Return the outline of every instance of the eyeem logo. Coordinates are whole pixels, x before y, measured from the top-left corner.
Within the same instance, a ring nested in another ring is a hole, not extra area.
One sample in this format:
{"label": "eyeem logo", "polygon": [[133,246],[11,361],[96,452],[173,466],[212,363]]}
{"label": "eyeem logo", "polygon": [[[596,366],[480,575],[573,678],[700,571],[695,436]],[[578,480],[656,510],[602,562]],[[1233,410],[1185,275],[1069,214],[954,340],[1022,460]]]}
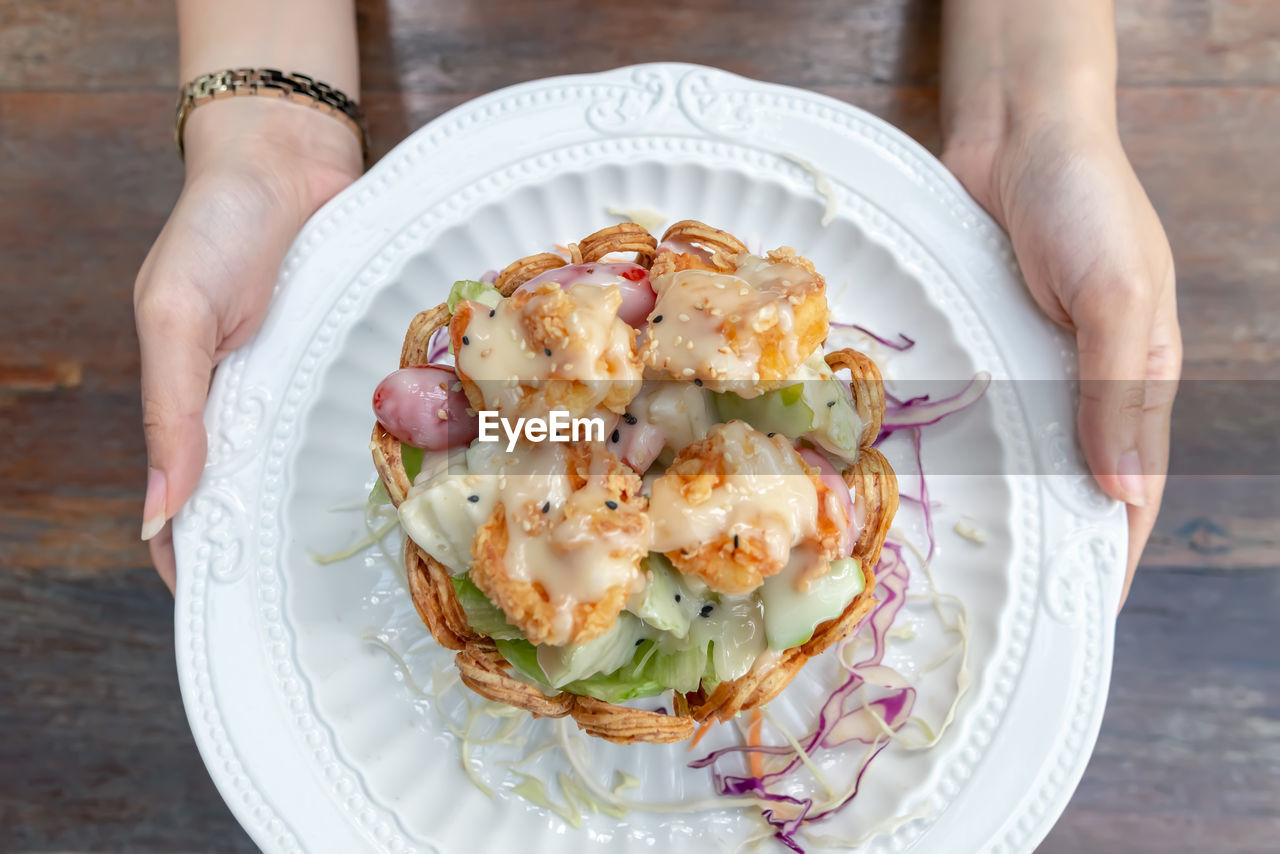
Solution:
{"label": "eyeem logo", "polygon": [[562,410],[552,410],[549,419],[534,417],[516,419],[514,423],[492,410],[478,410],[479,426],[478,440],[482,442],[501,442],[500,428],[507,438],[507,452],[513,451],[521,437],[530,442],[539,443],[546,441],[556,442],[605,441],[605,423],[603,418],[571,418],[567,412]]}

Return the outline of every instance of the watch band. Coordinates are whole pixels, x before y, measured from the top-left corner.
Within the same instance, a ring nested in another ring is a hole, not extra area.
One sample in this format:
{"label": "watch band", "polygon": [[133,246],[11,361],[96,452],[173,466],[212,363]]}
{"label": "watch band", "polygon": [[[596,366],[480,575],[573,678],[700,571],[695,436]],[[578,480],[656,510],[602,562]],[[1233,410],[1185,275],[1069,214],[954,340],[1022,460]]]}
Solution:
{"label": "watch band", "polygon": [[175,119],[175,141],[180,154],[184,154],[183,132],[187,118],[193,109],[212,100],[242,96],[262,96],[288,99],[292,102],[312,107],[343,122],[359,137],[363,158],[368,159],[368,136],[363,113],[357,103],[341,91],[303,74],[287,73],[274,69],[239,68],[222,70],[201,75],[182,86],[179,91]]}

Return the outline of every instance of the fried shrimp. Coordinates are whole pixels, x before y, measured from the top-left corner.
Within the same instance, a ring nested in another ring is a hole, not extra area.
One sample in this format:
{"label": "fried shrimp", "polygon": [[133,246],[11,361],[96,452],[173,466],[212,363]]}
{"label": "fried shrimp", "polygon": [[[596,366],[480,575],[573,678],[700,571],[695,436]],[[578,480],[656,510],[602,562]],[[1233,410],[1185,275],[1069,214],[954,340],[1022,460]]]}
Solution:
{"label": "fried shrimp", "polygon": [[492,308],[477,302],[460,301],[449,324],[450,336],[463,389],[473,408],[500,411],[504,417],[545,416],[553,410],[566,410],[571,417],[617,417],[641,388],[643,367],[635,350],[636,331],[617,316],[623,298],[618,288],[582,284],[566,287],[548,281],[529,290],[518,291]]}
{"label": "fried shrimp", "polygon": [[830,316],[823,279],[810,261],[785,246],[760,257],[741,252],[731,257],[719,248],[708,257],[668,249],[660,252],[649,275],[658,300],[649,318],[646,341],[639,355],[648,367],[681,381],[696,381],[718,391],[733,391],[743,397],[753,397],[791,376],[808,355],[827,338]]}
{"label": "fried shrimp", "polygon": [[818,469],[809,467],[785,436],[766,436],[738,420],[713,427],[706,438],[682,448],[664,474],[653,482],[650,504],[654,550],[663,552],[680,572],[699,578],[715,591],[731,594],[749,593],[796,558],[807,562],[799,574],[807,581],[824,574],[846,544],[850,521],[842,502],[833,498]]}
{"label": "fried shrimp", "polygon": [[480,527],[472,544],[471,579],[534,644],[558,645],[585,642],[609,630],[630,597],[645,585],[640,563],[647,554],[651,528],[639,475],[597,444],[547,444],[526,451],[505,465],[499,478],[499,499],[489,519]]}

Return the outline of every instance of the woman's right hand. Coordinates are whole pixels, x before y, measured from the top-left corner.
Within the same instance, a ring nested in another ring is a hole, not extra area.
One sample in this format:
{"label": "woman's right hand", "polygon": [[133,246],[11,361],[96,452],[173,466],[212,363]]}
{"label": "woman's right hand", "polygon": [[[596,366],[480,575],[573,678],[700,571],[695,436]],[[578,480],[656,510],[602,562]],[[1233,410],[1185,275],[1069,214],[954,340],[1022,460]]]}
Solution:
{"label": "woman's right hand", "polygon": [[323,204],[360,174],[361,156],[358,137],[337,120],[307,107],[264,98],[250,97],[211,102],[192,111],[185,130],[186,179],[179,199],[138,274],[133,298],[141,353],[143,419],[148,455],[148,473],[142,532],[160,574],[172,591],[176,575],[169,521],[188,499],[201,476],[207,448],[202,416],[213,369],[221,359],[246,342],[262,323],[285,252],[304,223]]}

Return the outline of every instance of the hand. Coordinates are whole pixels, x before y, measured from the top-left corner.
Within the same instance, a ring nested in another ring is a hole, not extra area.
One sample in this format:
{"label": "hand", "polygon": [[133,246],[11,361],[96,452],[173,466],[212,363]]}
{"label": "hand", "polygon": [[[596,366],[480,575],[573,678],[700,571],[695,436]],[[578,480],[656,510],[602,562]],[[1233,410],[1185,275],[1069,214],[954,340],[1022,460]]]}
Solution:
{"label": "hand", "polygon": [[1074,103],[1056,111],[1052,105],[1007,121],[1007,126],[966,127],[962,121],[949,139],[942,160],[1009,233],[1019,263],[1035,300],[1051,318],[1076,332],[1081,383],[1078,431],[1087,462],[1104,492],[1128,504],[1130,543],[1122,606],[1160,506],[1168,464],[1171,409],[1181,368],[1182,348],[1176,309],[1174,267],[1169,244],[1157,216],[1124,153],[1111,117],[1090,118],[1090,109]]}
{"label": "hand", "polygon": [[176,575],[169,521],[190,496],[200,478],[207,450],[202,415],[214,366],[256,332],[267,309],[281,261],[303,223],[325,201],[355,179],[360,169],[359,143],[352,132],[332,118],[303,106],[254,97],[212,102],[192,111],[186,129],[186,181],[173,211],[143,264],[135,284],[134,305],[141,352],[143,418],[148,454],[148,477],[142,532],[159,573],[173,591]]}

